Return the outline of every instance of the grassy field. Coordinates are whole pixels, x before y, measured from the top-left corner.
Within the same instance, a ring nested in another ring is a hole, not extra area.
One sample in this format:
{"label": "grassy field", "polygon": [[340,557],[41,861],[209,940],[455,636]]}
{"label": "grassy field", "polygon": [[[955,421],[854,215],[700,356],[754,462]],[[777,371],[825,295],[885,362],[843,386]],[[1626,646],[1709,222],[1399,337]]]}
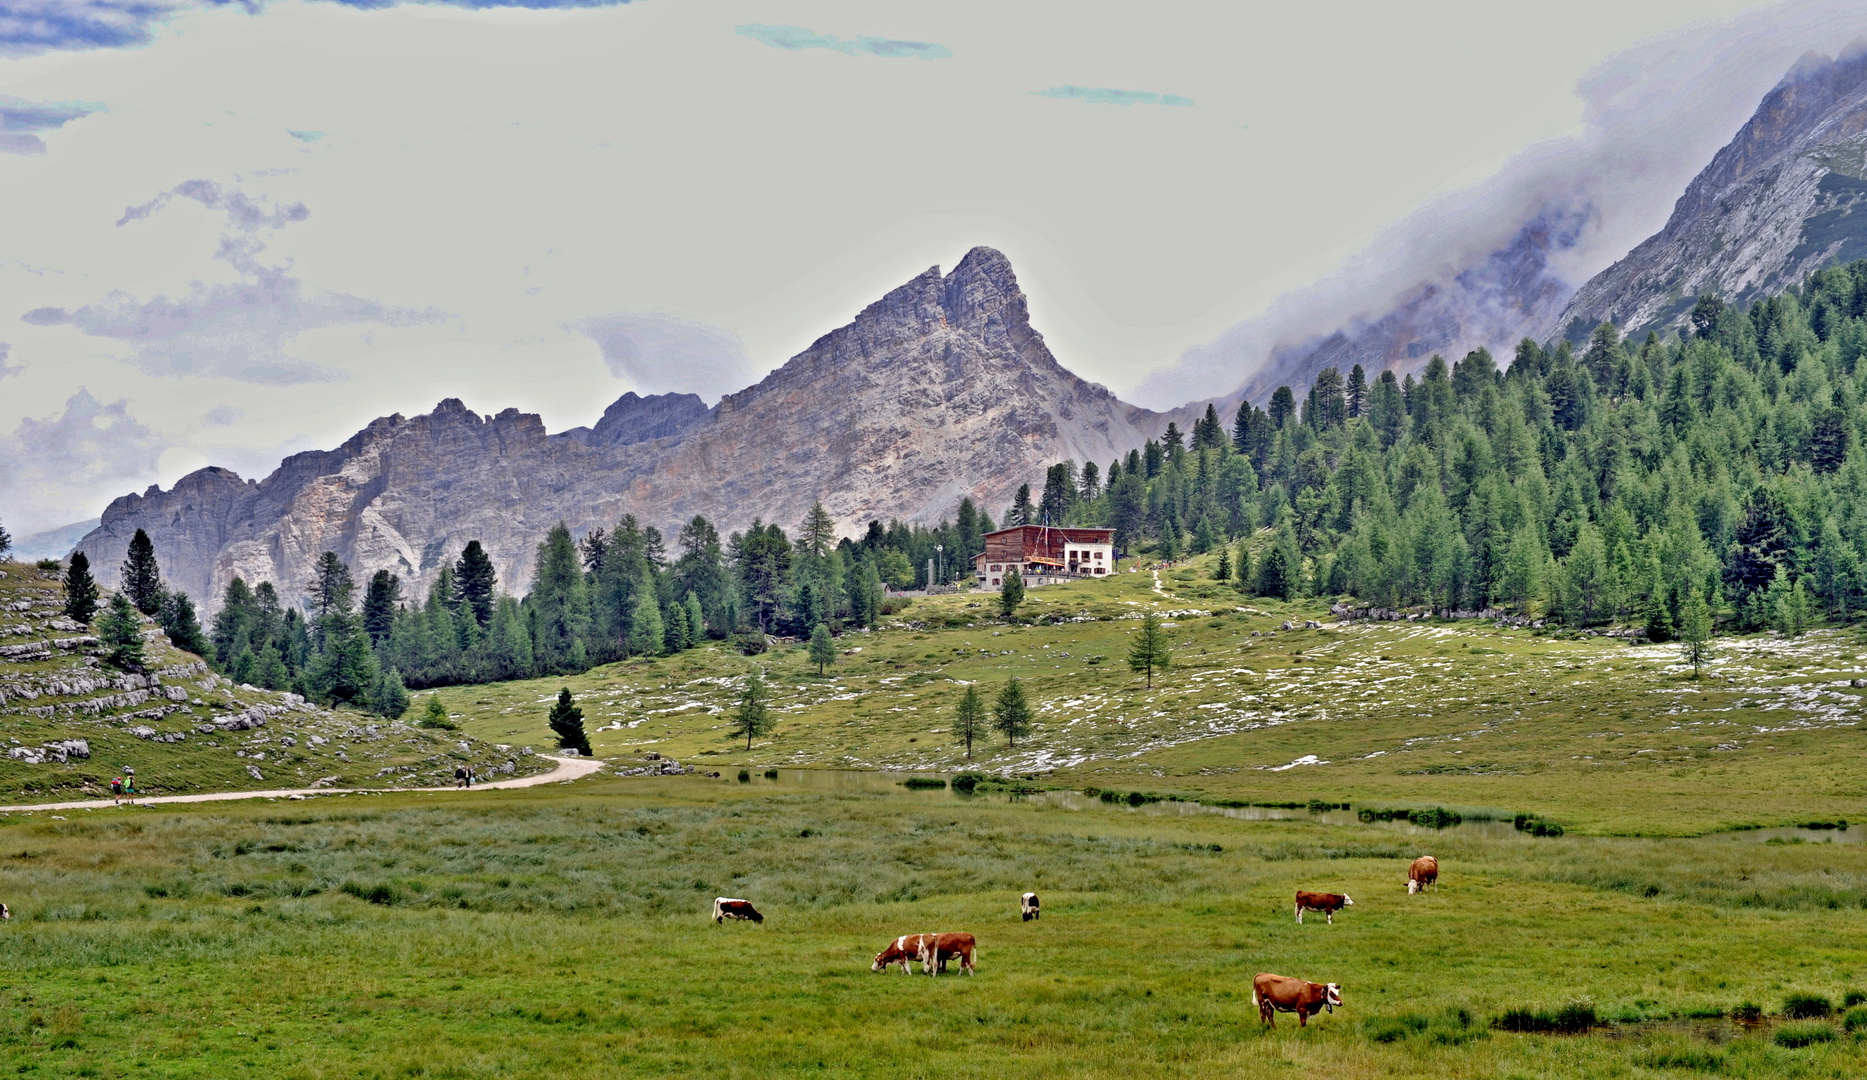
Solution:
{"label": "grassy field", "polygon": [[[634,764],[651,751],[710,768],[787,766],[953,770],[968,766],[946,728],[964,684],[978,682],[989,700],[1010,676],[1024,680],[1039,713],[1035,735],[1015,748],[996,742],[975,748],[977,767],[1059,786],[1134,789],[1221,799],[1433,805],[1540,814],[1583,832],[1672,836],[1867,814],[1867,735],[1858,727],[1867,642],[1857,630],[1821,630],[1791,641],[1769,636],[1718,640],[1701,679],[1680,663],[1677,646],[1632,646],[1622,640],[1496,628],[1489,622],[1333,623],[1321,602],[1282,604],[1249,599],[1209,579],[1210,559],[1179,569],[1033,590],[1016,626],[997,619],[990,596],[920,598],[878,632],[843,635],[838,662],[821,678],[795,643],[749,658],[723,644],[596,669],[581,676],[442,690],[443,700],[468,731],[493,742],[545,743],[544,713],[561,685],[581,700],[598,755]],[[727,713],[754,668],[772,684],[780,724],[749,752],[726,737]],[[1175,646],[1174,667],[1148,691],[1126,665],[1129,637],[1145,609],[1163,613]]]}
{"label": "grassy field", "polygon": [[[1841,998],[1867,983],[1866,847],[1846,844],[1766,844],[1719,838],[1421,836],[1393,827],[1170,816],[1105,805],[1077,811],[950,795],[812,792],[777,784],[686,778],[589,780],[566,788],[428,796],[329,796],[308,801],[24,815],[0,818],[0,886],[15,915],[0,931],[0,1073],[45,1077],[612,1077],[645,1075],[1442,1077],[1857,1076],[1867,1069],[1867,1047],[1831,1018],[1808,1047],[1779,1046],[1780,1018],[1747,1028],[1708,1018],[1751,1001],[1773,1015],[1792,992]],[[868,957],[900,932],[971,930],[981,943],[976,978],[871,975]],[[1346,1007],[1300,1031],[1288,1016],[1262,1031],[1250,1004],[1250,976],[1264,970],[1342,984]],[[1602,1021],[1586,1034],[1520,1034],[1493,1026],[1512,1009],[1549,1013],[1585,1001]],[[1334,922],[1293,923],[1289,896],[1300,887],[1347,891],[1357,902]],[[713,927],[705,914],[715,894],[751,897],[768,921]],[[1408,898],[1404,866],[1423,849],[1442,859],[1442,889]],[[1015,896],[1028,887],[1044,895],[1043,920],[1020,923]]]}

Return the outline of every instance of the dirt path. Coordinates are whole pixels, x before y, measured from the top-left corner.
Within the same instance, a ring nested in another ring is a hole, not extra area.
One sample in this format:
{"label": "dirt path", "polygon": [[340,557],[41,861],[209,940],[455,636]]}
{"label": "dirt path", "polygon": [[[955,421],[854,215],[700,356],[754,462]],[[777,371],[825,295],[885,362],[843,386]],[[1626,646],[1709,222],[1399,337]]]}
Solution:
{"label": "dirt path", "polygon": [[[450,792],[461,790],[451,786],[436,788],[364,788],[360,789],[316,788],[221,792],[184,795],[138,797],[137,805],[147,805],[339,794]],[[567,782],[593,774],[602,768],[603,762],[593,758],[541,755],[558,763],[557,768],[548,773],[475,785],[471,791],[527,787],[556,782]],[[113,805],[103,803],[101,798],[45,804],[0,806],[0,812],[70,809],[92,809]]]}

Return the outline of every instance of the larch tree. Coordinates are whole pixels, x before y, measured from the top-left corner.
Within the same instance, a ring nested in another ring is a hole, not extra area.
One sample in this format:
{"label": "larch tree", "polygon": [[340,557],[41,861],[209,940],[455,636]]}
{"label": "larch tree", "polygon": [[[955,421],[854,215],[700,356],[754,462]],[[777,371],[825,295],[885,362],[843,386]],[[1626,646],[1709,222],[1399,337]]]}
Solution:
{"label": "larch tree", "polygon": [[1681,643],[1684,659],[1692,665],[1695,679],[1699,677],[1701,667],[1709,655],[1708,643],[1712,632],[1712,617],[1708,606],[1703,599],[1694,594],[1688,596],[1682,605],[1677,631],[1677,639]]}
{"label": "larch tree", "polygon": [[729,720],[728,738],[745,737],[747,751],[751,749],[754,738],[768,733],[773,725],[768,702],[768,694],[759,673],[755,670],[747,679],[739,704]]}
{"label": "larch tree", "polygon": [[1141,627],[1137,630],[1130,650],[1129,665],[1133,671],[1144,674],[1147,681],[1147,689],[1151,689],[1153,673],[1168,670],[1170,663],[1170,646],[1157,614],[1150,611],[1144,614]]}
{"label": "larch tree", "polygon": [[808,648],[808,659],[819,667],[819,676],[824,674],[826,666],[834,662],[836,655],[836,650],[828,625],[819,622],[812,633]]}
{"label": "larch tree", "polygon": [[965,745],[967,759],[972,761],[974,741],[986,738],[988,721],[987,711],[976,685],[968,685],[957,706],[955,720],[952,732],[956,740]]}
{"label": "larch tree", "polygon": [[1006,684],[997,697],[994,710],[994,726],[998,732],[1004,735],[1008,744],[1014,746],[1019,738],[1028,736],[1031,730],[1033,714],[1020,681],[1013,676]]}

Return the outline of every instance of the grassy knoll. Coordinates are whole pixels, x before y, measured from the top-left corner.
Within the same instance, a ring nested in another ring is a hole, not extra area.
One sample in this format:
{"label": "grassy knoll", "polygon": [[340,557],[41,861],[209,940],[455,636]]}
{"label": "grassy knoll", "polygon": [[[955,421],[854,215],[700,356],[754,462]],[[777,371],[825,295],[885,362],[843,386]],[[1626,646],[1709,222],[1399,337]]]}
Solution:
{"label": "grassy knoll", "polygon": [[[1867,984],[1867,850],[1855,845],[1752,845],[1728,839],[1431,837],[1446,872],[1439,893],[1407,898],[1401,879],[1419,841],[1391,827],[1164,816],[1113,807],[1074,812],[985,799],[825,793],[697,778],[592,780],[561,789],[117,810],[0,819],[0,889],[16,914],[0,933],[0,1073],[50,1077],[610,1077],[644,1075],[1145,1076],[1524,1077],[1684,1075],[1671,1066],[1742,1076],[1851,1076],[1867,1070],[1867,1048],[1833,1022],[1806,1048],[1778,1046],[1769,1033],[1681,1019],[1755,1002],[1776,1013],[1789,993],[1841,994]],[[980,939],[980,975],[970,979],[870,974],[867,958],[896,933],[967,928]],[[1259,969],[1343,983],[1347,1007],[1300,1032],[1286,1015],[1274,1033],[1261,1031],[1249,1005],[1249,978]],[[1490,1026],[1514,1007],[1547,1012],[1585,998],[1610,1025],[1583,1036],[1515,1034]],[[1296,887],[1343,889],[1357,900],[1333,925],[1294,925],[1288,899]],[[764,926],[705,922],[712,896],[749,896],[769,917]],[[1043,921],[1020,923],[1015,895],[1027,887],[1044,894]]]}
{"label": "grassy knoll", "polygon": [[[1035,735],[1012,749],[997,741],[978,749],[977,766],[1062,786],[1116,787],[1255,801],[1332,800],[1538,813],[1585,832],[1693,835],[1738,826],[1866,816],[1867,775],[1856,678],[1867,672],[1867,642],[1857,630],[1822,630],[1791,641],[1770,637],[1718,640],[1702,680],[1680,663],[1678,648],[1496,628],[1489,623],[1332,623],[1322,602],[1284,604],[1245,598],[1209,578],[1210,559],[1161,574],[1124,572],[1109,580],[1032,590],[1018,626],[996,619],[989,596],[920,599],[879,631],[841,637],[839,661],[820,679],[799,643],[747,658],[722,643],[663,659],[640,659],[575,676],[444,690],[441,697],[468,731],[493,741],[545,744],[544,711],[560,686],[569,686],[584,705],[596,753],[628,763],[651,751],[719,769],[781,765],[952,770],[967,765],[946,729],[964,683],[979,682],[990,700],[1006,677],[1025,679],[1038,713]],[[749,753],[723,735],[743,677],[756,666],[767,674],[780,724]],[[1148,692],[1126,666],[1129,635],[1149,607],[1167,617],[1175,666]],[[1283,622],[1312,620],[1322,628],[1279,631]]]}
{"label": "grassy knoll", "polygon": [[[0,560],[0,805],[94,798],[107,801],[110,778],[132,768],[144,795],[325,786],[450,785],[455,767],[469,763],[486,778],[542,772],[554,766],[515,747],[501,747],[470,738],[464,732],[420,728],[354,712],[323,709],[294,696],[238,685],[209,671],[200,658],[170,646],[165,635],[145,620],[146,671],[126,674],[101,663],[102,650],[88,628],[65,618],[59,573]],[[63,761],[37,750],[80,739],[89,757],[60,751]],[[39,760],[11,756],[11,751],[27,752]]]}

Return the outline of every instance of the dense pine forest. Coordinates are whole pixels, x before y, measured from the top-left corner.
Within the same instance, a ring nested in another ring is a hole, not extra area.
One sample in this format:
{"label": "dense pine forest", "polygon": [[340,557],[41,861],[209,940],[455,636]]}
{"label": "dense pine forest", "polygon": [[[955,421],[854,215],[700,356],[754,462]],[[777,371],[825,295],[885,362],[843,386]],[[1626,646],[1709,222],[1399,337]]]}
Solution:
{"label": "dense pine forest", "polygon": [[[1867,261],[1814,273],[1803,285],[1743,309],[1702,298],[1681,336],[1631,341],[1604,324],[1585,345],[1520,343],[1507,369],[1482,349],[1450,365],[1435,355],[1419,377],[1324,369],[1301,397],[1281,386],[1262,408],[1244,403],[1228,427],[1211,408],[1189,434],[1175,430],[1110,464],[1059,462],[1003,512],[1005,522],[1112,526],[1121,551],[1167,559],[1219,550],[1218,571],[1244,595],[1338,598],[1361,606],[1506,611],[1580,627],[1622,623],[1658,640],[1769,627],[1793,635],[1819,619],[1846,620],[1867,604],[1867,461],[1861,449],[1862,354],[1867,353]],[[525,599],[515,599],[478,541],[470,542],[422,598],[404,595],[399,578],[383,570],[359,585],[335,554],[324,555],[314,595],[293,603],[265,583],[231,582],[209,630],[200,628],[187,597],[162,591],[147,539],[139,534],[124,572],[134,603],[236,680],[398,716],[413,688],[569,673],[632,656],[671,654],[711,638],[762,650],[767,637],[869,626],[894,603],[887,591],[964,581],[993,519],[967,499],[937,528],[873,522],[861,538],[838,538],[820,505],[793,532],[761,521],[727,537],[697,516],[669,540],[632,518],[577,538],[560,524],[539,547]]]}

